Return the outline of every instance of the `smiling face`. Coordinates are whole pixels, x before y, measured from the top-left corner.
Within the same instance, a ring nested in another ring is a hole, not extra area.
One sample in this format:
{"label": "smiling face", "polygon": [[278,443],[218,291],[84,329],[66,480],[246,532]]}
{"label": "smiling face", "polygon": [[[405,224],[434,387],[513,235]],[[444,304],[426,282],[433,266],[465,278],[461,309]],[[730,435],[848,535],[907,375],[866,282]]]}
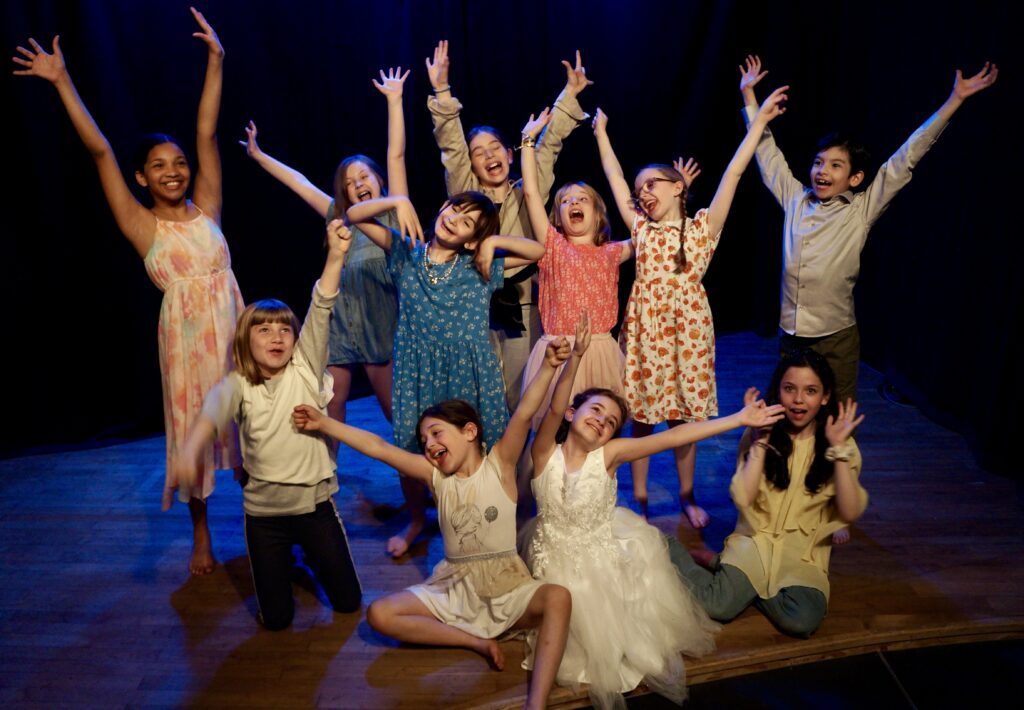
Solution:
{"label": "smiling face", "polygon": [[447,201],[437,216],[434,228],[434,238],[438,244],[448,249],[457,249],[468,245],[477,239],[477,226],[482,214],[480,210],[471,208],[466,205],[455,205]]}
{"label": "smiling face", "polygon": [[190,180],[191,173],[185,154],[176,143],[166,142],[154,146],[148,152],[142,171],[136,171],[136,180],[142,186],[148,188],[155,201],[177,203],[184,199]]}
{"label": "smiling face", "polygon": [[778,394],[779,401],[785,408],[785,416],[790,431],[798,436],[808,432],[813,436],[815,419],[823,406],[828,403],[830,396],[819,377],[811,367],[794,367],[787,368],[781,379]]}
{"label": "smiling face", "polygon": [[849,153],[844,147],[834,146],[818,152],[813,162],[810,175],[812,188],[816,197],[822,201],[826,201],[859,185],[864,177],[863,171],[851,174],[851,162]]}
{"label": "smiling face", "polygon": [[686,188],[682,180],[675,180],[667,176],[657,168],[644,168],[637,176],[634,185],[634,194],[642,210],[654,221],[681,219],[681,202],[680,197]]}
{"label": "smiling face", "polygon": [[478,428],[472,421],[460,427],[438,417],[426,416],[421,421],[419,427],[420,442],[427,460],[444,474],[449,475],[461,471],[466,472],[474,452],[479,456],[480,449]]}
{"label": "smiling face", "polygon": [[587,398],[579,407],[568,409],[564,415],[566,420],[570,422],[570,435],[578,441],[586,451],[592,451],[605,445],[618,431],[624,420],[625,414],[615,400],[605,395],[594,395]]}
{"label": "smiling face", "polygon": [[252,358],[255,362],[260,373],[265,378],[271,378],[282,372],[291,360],[295,344],[295,333],[290,323],[278,323],[267,322],[251,326],[249,333],[249,347]]}
{"label": "smiling face", "polygon": [[469,141],[469,147],[472,170],[483,186],[490,188],[496,188],[507,183],[513,158],[512,151],[504,146],[498,137],[491,133],[482,130]]}
{"label": "smiling face", "polygon": [[349,203],[354,204],[367,200],[379,198],[383,192],[380,179],[374,170],[364,162],[356,161],[347,166],[344,179],[344,187]]}

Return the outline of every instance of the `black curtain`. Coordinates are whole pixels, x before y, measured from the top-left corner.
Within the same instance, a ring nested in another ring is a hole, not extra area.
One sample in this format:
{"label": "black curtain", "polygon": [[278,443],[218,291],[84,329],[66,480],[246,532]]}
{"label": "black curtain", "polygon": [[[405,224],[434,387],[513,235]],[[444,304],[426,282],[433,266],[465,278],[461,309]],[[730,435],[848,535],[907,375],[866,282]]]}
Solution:
{"label": "black curtain", "polygon": [[[1014,275],[1023,251],[1010,219],[1022,160],[1016,132],[1020,90],[1011,42],[1014,15],[1010,3],[958,1],[945,13],[918,3],[587,2],[244,2],[212,0],[201,7],[226,47],[225,84],[219,132],[224,166],[224,226],[245,300],[274,295],[302,310],[320,266],[322,222],[314,212],[245,156],[242,127],[253,118],[263,150],[302,171],[327,192],[339,159],[359,151],[383,160],[386,142],[385,101],[369,83],[380,67],[412,67],[405,98],[412,200],[427,223],[444,198],[442,173],[425,106],[429,88],[422,61],[441,37],[451,40],[451,81],[467,126],[488,122],[514,137],[530,113],[551,104],[565,81],[559,62],[580,48],[593,85],[580,96],[585,109],[604,108],[615,147],[629,176],[644,163],[694,155],[705,169],[693,191],[691,210],[706,205],[743,133],[736,66],[747,53],[760,53],[770,71],[758,96],[783,83],[791,84],[789,111],[771,126],[798,177],[807,174],[816,138],[839,126],[863,135],[874,155],[872,171],[947,98],[956,67],[974,73],[987,58],[999,63],[1003,73],[993,89],[970,99],[870,235],[856,296],[865,358],[935,419],[966,433],[986,467],[1021,475],[1010,461],[1010,443],[1019,426],[1022,288]],[[1,82],[8,148],[2,286],[7,317],[2,361],[7,395],[0,451],[9,455],[36,446],[157,432],[163,427],[155,335],[160,299],[137,256],[117,230],[88,157],[49,83],[5,73]],[[187,5],[168,2],[16,0],[2,5],[3,40],[10,53],[31,35],[47,47],[57,32],[80,93],[111,142],[127,176],[135,143],[143,132],[170,131],[190,150],[206,58]],[[706,282],[719,333],[746,329],[774,335],[777,320],[782,214],[751,167],[741,186]],[[557,182],[584,179],[608,195],[589,126],[581,126],[569,140],[557,166]]]}

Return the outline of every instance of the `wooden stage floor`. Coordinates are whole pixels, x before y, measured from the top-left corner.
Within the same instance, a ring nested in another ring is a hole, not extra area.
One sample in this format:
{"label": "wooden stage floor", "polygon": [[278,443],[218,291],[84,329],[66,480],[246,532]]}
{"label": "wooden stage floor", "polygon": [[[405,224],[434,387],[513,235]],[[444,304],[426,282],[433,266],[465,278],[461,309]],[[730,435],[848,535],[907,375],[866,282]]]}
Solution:
{"label": "wooden stage floor", "polygon": [[[0,461],[0,702],[1,706],[178,707],[325,707],[352,708],[513,707],[526,690],[520,642],[504,644],[509,666],[504,673],[491,672],[481,658],[467,651],[402,646],[372,632],[363,614],[335,615],[314,593],[307,575],[297,574],[295,624],[287,631],[272,634],[259,628],[243,538],[240,492],[228,473],[220,479],[209,508],[215,548],[221,564],[206,578],[189,578],[190,525],[185,505],[160,513],[164,460],[163,437],[109,447]],[[886,649],[1024,637],[1024,517],[1019,484],[978,470],[962,438],[925,419],[916,409],[898,406],[879,396],[880,375],[865,368],[859,395],[867,418],[860,436],[871,503],[850,544],[833,552],[831,613],[811,641],[783,637],[753,609],[723,629],[716,654],[687,664],[690,684],[772,668]],[[338,499],[363,585],[365,602],[422,580],[444,553],[438,536],[416,546],[411,557],[393,563],[384,554],[385,539],[400,528],[402,516],[383,521],[374,516],[375,506],[401,503],[396,474],[343,448]],[[747,384],[765,387],[774,361],[774,341],[743,334],[719,337],[718,360],[721,409],[735,410]],[[736,519],[727,491],[739,432],[704,443],[698,449],[698,493],[715,519],[704,539],[717,550]],[[701,538],[680,522],[671,456],[661,455],[651,468],[652,523],[693,547]],[[372,398],[350,403],[350,422],[387,434],[389,429]],[[551,700],[561,708],[585,705],[585,698],[560,689]],[[628,466],[620,472],[620,501],[631,503]]]}

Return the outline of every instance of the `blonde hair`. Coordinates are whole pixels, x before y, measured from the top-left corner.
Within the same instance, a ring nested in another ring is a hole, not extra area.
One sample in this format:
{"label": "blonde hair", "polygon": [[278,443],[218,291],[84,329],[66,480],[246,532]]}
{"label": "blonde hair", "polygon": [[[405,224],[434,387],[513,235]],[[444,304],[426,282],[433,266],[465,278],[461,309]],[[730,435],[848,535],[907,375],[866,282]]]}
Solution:
{"label": "blonde hair", "polygon": [[262,384],[265,380],[252,354],[250,336],[252,327],[266,323],[289,324],[297,338],[300,328],[299,323],[293,311],[284,303],[275,299],[264,299],[248,305],[239,317],[236,328],[232,350],[232,354],[235,368],[247,381],[254,385]]}
{"label": "blonde hair", "polygon": [[559,232],[564,234],[564,228],[561,222],[560,212],[559,208],[564,197],[574,186],[583,190],[591,200],[594,206],[597,218],[597,233],[595,237],[595,244],[599,246],[609,241],[611,237],[611,229],[605,202],[597,191],[586,183],[581,181],[566,183],[556,192],[549,216],[549,221]]}

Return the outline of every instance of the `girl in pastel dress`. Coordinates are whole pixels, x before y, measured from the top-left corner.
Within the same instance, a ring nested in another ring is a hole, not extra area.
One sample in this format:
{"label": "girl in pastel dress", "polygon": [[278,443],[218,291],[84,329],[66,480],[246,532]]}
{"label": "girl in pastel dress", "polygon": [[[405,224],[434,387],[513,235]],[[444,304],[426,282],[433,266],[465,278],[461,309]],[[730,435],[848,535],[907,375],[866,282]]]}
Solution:
{"label": "girl in pastel dress", "polygon": [[424,583],[374,601],[367,610],[367,620],[376,631],[409,643],[463,647],[480,653],[501,671],[506,661],[496,638],[511,630],[533,629],[534,663],[525,707],[544,708],[564,649],[573,603],[565,587],[534,581],[516,551],[516,461],[529,433],[531,417],[539,407],[556,369],[564,362],[571,349],[565,340],[548,344],[544,364],[524,394],[507,427],[488,452],[482,442],[487,425],[466,401],[442,401],[427,408],[419,417],[415,433],[420,454],[387,443],[379,436],[322,416],[314,407],[297,407],[293,418],[298,429],[322,432],[430,487],[436,501],[446,556]]}
{"label": "girl in pastel dress", "polygon": [[[158,332],[168,464],[162,509],[169,509],[177,489],[179,501],[188,502],[195,538],[189,566],[192,575],[210,574],[215,564],[207,518],[206,498],[213,492],[215,470],[238,466],[235,434],[227,430],[203,452],[199,476],[192,485],[183,485],[174,477],[171,463],[200,412],[205,394],[230,370],[230,348],[236,320],[243,304],[220,225],[222,204],[221,165],[215,134],[222,89],[224,51],[215,31],[194,7],[191,11],[201,30],[192,35],[206,43],[208,58],[197,123],[197,169],[194,174],[180,145],[164,133],[147,137],[138,151],[134,175],[137,183],[148,190],[153,202],[152,208],[141,205],[131,193],[110,146],[78,94],[65,65],[57,36],[53,40],[51,54],[30,38],[31,49],[20,47],[14,61],[23,67],[14,74],[37,76],[53,83],[78,134],[95,161],[102,187],[119,228],[142,258],[152,282],[164,292]],[[192,199],[187,196],[190,185],[195,184]]]}
{"label": "girl in pastel dress", "polygon": [[[353,229],[353,243],[347,257],[341,285],[342,296],[337,299],[330,329],[329,371],[334,379],[334,395],[328,406],[328,413],[333,418],[344,421],[354,371],[357,366],[363,369],[386,418],[391,421],[392,397],[392,354],[398,307],[396,290],[387,267],[385,253],[358,229]],[[247,154],[269,173],[297,194],[328,222],[338,216],[344,216],[350,205],[389,194],[383,173],[375,162],[367,156],[358,154],[342,159],[335,172],[333,197],[317,188],[304,175],[263,152],[258,145],[256,125],[251,121],[246,128],[247,140],[240,143],[246,146]],[[381,72],[381,82],[373,81],[378,90],[398,106],[393,114],[402,121],[401,104],[405,76],[399,71]],[[395,155],[388,154],[390,189],[396,194],[407,194],[404,165],[398,172],[390,167]],[[397,226],[393,212],[381,217],[388,226]]]}
{"label": "girl in pastel dress", "polygon": [[246,547],[262,624],[271,631],[289,627],[295,613],[291,586],[294,566],[293,545],[298,545],[335,610],[346,614],[360,610],[361,590],[343,526],[332,496],[338,489],[334,458],[325,437],[293,428],[291,419],[294,408],[301,405],[322,413],[333,393],[329,374],[325,372],[328,349],[328,322],[336,299],[346,252],[351,244],[351,233],[340,219],[328,223],[326,261],[301,331],[292,309],[275,298],[253,302],[239,317],[233,345],[234,370],[208,393],[202,412],[173,465],[180,480],[191,482],[198,476],[197,460],[204,447],[233,422],[238,424],[246,474],[243,484]]}
{"label": "girl in pastel dress", "polygon": [[[531,239],[497,235],[499,211],[485,195],[473,191],[450,196],[437,214],[431,239],[424,242],[422,227],[407,196],[393,193],[389,196],[357,203],[348,209],[348,219],[388,254],[388,263],[400,297],[399,321],[395,340],[392,420],[395,444],[409,451],[418,451],[417,420],[424,408],[447,399],[463,399],[479,411],[483,426],[481,437],[487,446],[494,445],[508,418],[500,367],[488,338],[488,306],[492,293],[503,284],[504,269],[531,263],[543,256],[544,247]],[[409,527],[388,541],[388,552],[396,557],[403,555],[425,525],[426,490],[418,482],[403,478],[403,489],[410,512]],[[403,156],[389,164],[404,171],[404,123],[392,113],[401,104],[389,102],[389,151]],[[395,209],[399,228],[390,228],[374,219]],[[497,256],[498,250],[510,252],[510,257]]]}
{"label": "girl in pastel dress", "polygon": [[626,708],[622,694],[642,683],[675,702],[681,703],[686,693],[682,653],[695,657],[712,651],[717,627],[694,600],[671,563],[666,542],[659,531],[630,510],[617,506],[616,469],[622,464],[745,425],[767,425],[781,418],[781,407],[765,407],[762,402],[751,402],[742,410],[728,417],[687,424],[641,438],[615,438],[629,413],[621,397],[608,389],[594,388],[579,393],[569,405],[572,384],[591,339],[585,318],[578,328],[571,357],[565,365],[532,447],[535,470],[533,489],[540,510],[527,544],[527,561],[536,579],[565,586],[572,592],[573,609],[568,640],[556,682],[575,687],[588,682],[590,697],[596,708]]}
{"label": "girl in pastel dress", "polygon": [[[524,381],[529,382],[541,365],[547,344],[565,337],[571,342],[581,314],[587,312],[592,333],[591,342],[573,385],[572,395],[591,387],[602,387],[622,394],[623,353],[610,333],[618,317],[618,280],[620,264],[632,256],[632,245],[629,240],[610,242],[610,227],[605,203],[595,189],[582,182],[568,183],[557,190],[550,213],[545,212],[543,195],[540,190],[535,149],[537,138],[550,120],[550,112],[546,108],[536,120],[533,115],[523,129],[522,159],[523,173],[523,189],[533,233],[546,250],[539,263],[540,310],[544,333],[535,346],[526,367]],[[532,421],[534,431],[538,428],[550,401],[552,383],[542,408]]]}
{"label": "girl in pastel dress", "polygon": [[[714,363],[714,331],[712,317],[702,280],[717,245],[739,181],[754,152],[761,133],[768,122],[784,111],[785,86],[767,98],[725,171],[709,207],[698,211],[691,219],[686,212],[685,166],[649,165],[638,172],[632,193],[607,135],[607,116],[599,109],[593,123],[603,166],[624,222],[631,228],[636,258],[636,274],[620,336],[626,358],[624,384],[625,398],[633,416],[633,436],[647,436],[662,421],[672,428],[686,422],[702,421],[718,413]],[[693,490],[696,450],[690,443],[675,449],[682,507],[693,528],[707,526],[710,516],[697,505]],[[648,459],[643,458],[632,463],[634,495],[646,516]]]}
{"label": "girl in pastel dress", "polygon": [[[812,350],[802,350],[786,355],[775,368],[765,399],[783,406],[786,416],[777,425],[749,429],[742,438],[730,491],[740,517],[720,556],[700,556],[707,569],[701,568],[678,541],[670,541],[672,558],[698,600],[711,617],[723,622],[730,621],[752,604],[784,633],[806,639],[818,629],[827,611],[830,588],[828,573],[833,533],[858,519],[867,507],[868,495],[859,483],[861,456],[851,434],[865,420],[852,400],[836,403],[834,396],[835,378],[826,359]],[[754,401],[758,392],[751,390],[744,401]]]}

